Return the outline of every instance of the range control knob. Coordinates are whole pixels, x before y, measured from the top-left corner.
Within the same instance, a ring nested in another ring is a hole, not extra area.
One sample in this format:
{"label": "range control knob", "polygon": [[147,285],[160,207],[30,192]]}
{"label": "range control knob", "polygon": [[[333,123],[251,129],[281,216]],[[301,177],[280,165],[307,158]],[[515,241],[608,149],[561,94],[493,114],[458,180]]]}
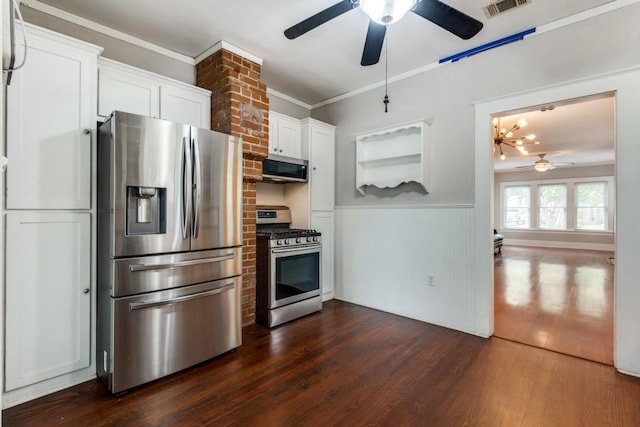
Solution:
{"label": "range control knob", "polygon": [[289,245],[291,243],[290,239],[286,239],[284,242],[284,244]]}
{"label": "range control knob", "polygon": [[277,240],[276,244],[278,245],[282,245],[283,243],[283,241],[281,240]]}
{"label": "range control knob", "polygon": [[313,237],[313,241],[316,242],[318,241],[318,238],[317,237]]}
{"label": "range control knob", "polygon": [[296,243],[301,243],[302,239],[300,238],[296,238]]}
{"label": "range control knob", "polygon": [[308,242],[312,242],[313,240],[313,238],[311,237],[307,237],[306,240]]}

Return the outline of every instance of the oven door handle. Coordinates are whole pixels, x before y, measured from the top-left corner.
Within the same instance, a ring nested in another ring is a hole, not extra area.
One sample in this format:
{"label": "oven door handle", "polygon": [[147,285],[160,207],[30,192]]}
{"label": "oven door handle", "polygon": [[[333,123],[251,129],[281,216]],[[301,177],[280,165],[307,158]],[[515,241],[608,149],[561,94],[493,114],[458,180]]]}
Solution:
{"label": "oven door handle", "polygon": [[181,261],[172,263],[156,264],[135,264],[129,266],[129,270],[132,272],[165,269],[169,269],[182,267],[195,265],[212,263],[224,261],[234,259],[235,256],[233,252],[219,257],[214,257],[210,258]]}
{"label": "oven door handle", "polygon": [[321,245],[312,245],[308,246],[302,246],[294,248],[275,248],[271,249],[272,253],[283,253],[298,252],[311,250],[315,249],[319,249],[323,246]]}
{"label": "oven door handle", "polygon": [[173,298],[164,300],[147,302],[131,303],[129,304],[129,308],[131,311],[154,307],[159,306],[167,305],[184,302],[194,299],[218,294],[224,292],[228,291],[234,288],[234,283],[230,283],[228,284],[212,290],[201,292],[180,297]]}

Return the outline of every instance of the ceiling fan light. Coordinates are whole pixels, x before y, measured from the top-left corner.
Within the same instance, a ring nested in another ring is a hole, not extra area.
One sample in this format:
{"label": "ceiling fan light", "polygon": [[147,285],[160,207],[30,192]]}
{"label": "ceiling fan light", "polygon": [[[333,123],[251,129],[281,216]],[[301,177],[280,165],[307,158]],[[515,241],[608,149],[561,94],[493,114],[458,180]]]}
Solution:
{"label": "ceiling fan light", "polygon": [[417,0],[360,0],[359,4],[364,13],[369,16],[371,20],[381,25],[390,25],[398,21],[410,10],[415,6]]}
{"label": "ceiling fan light", "polygon": [[545,172],[551,169],[551,164],[547,162],[541,162],[539,161],[535,163],[534,169],[539,172]]}

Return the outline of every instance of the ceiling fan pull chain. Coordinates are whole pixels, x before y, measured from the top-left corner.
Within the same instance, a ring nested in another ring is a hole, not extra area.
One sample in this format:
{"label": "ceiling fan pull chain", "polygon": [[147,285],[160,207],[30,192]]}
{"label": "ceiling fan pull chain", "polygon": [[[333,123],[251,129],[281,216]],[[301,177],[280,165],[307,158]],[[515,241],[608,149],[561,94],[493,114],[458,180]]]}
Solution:
{"label": "ceiling fan pull chain", "polygon": [[388,37],[387,33],[385,33],[385,35],[386,40],[385,41],[385,94],[383,102],[385,106],[385,113],[388,113],[388,104],[390,103],[388,95]]}

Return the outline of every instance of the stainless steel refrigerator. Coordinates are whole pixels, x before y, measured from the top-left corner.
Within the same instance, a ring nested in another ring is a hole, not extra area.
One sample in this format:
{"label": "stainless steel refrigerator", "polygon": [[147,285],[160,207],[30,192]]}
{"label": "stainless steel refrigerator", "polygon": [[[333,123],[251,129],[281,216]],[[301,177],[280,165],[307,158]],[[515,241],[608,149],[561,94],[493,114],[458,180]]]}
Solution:
{"label": "stainless steel refrigerator", "polygon": [[242,197],[242,152],[240,140],[224,134],[167,121],[115,111],[99,128],[98,145],[98,285],[97,374],[110,391],[116,393],[186,368],[241,345],[240,295],[241,291]]}

